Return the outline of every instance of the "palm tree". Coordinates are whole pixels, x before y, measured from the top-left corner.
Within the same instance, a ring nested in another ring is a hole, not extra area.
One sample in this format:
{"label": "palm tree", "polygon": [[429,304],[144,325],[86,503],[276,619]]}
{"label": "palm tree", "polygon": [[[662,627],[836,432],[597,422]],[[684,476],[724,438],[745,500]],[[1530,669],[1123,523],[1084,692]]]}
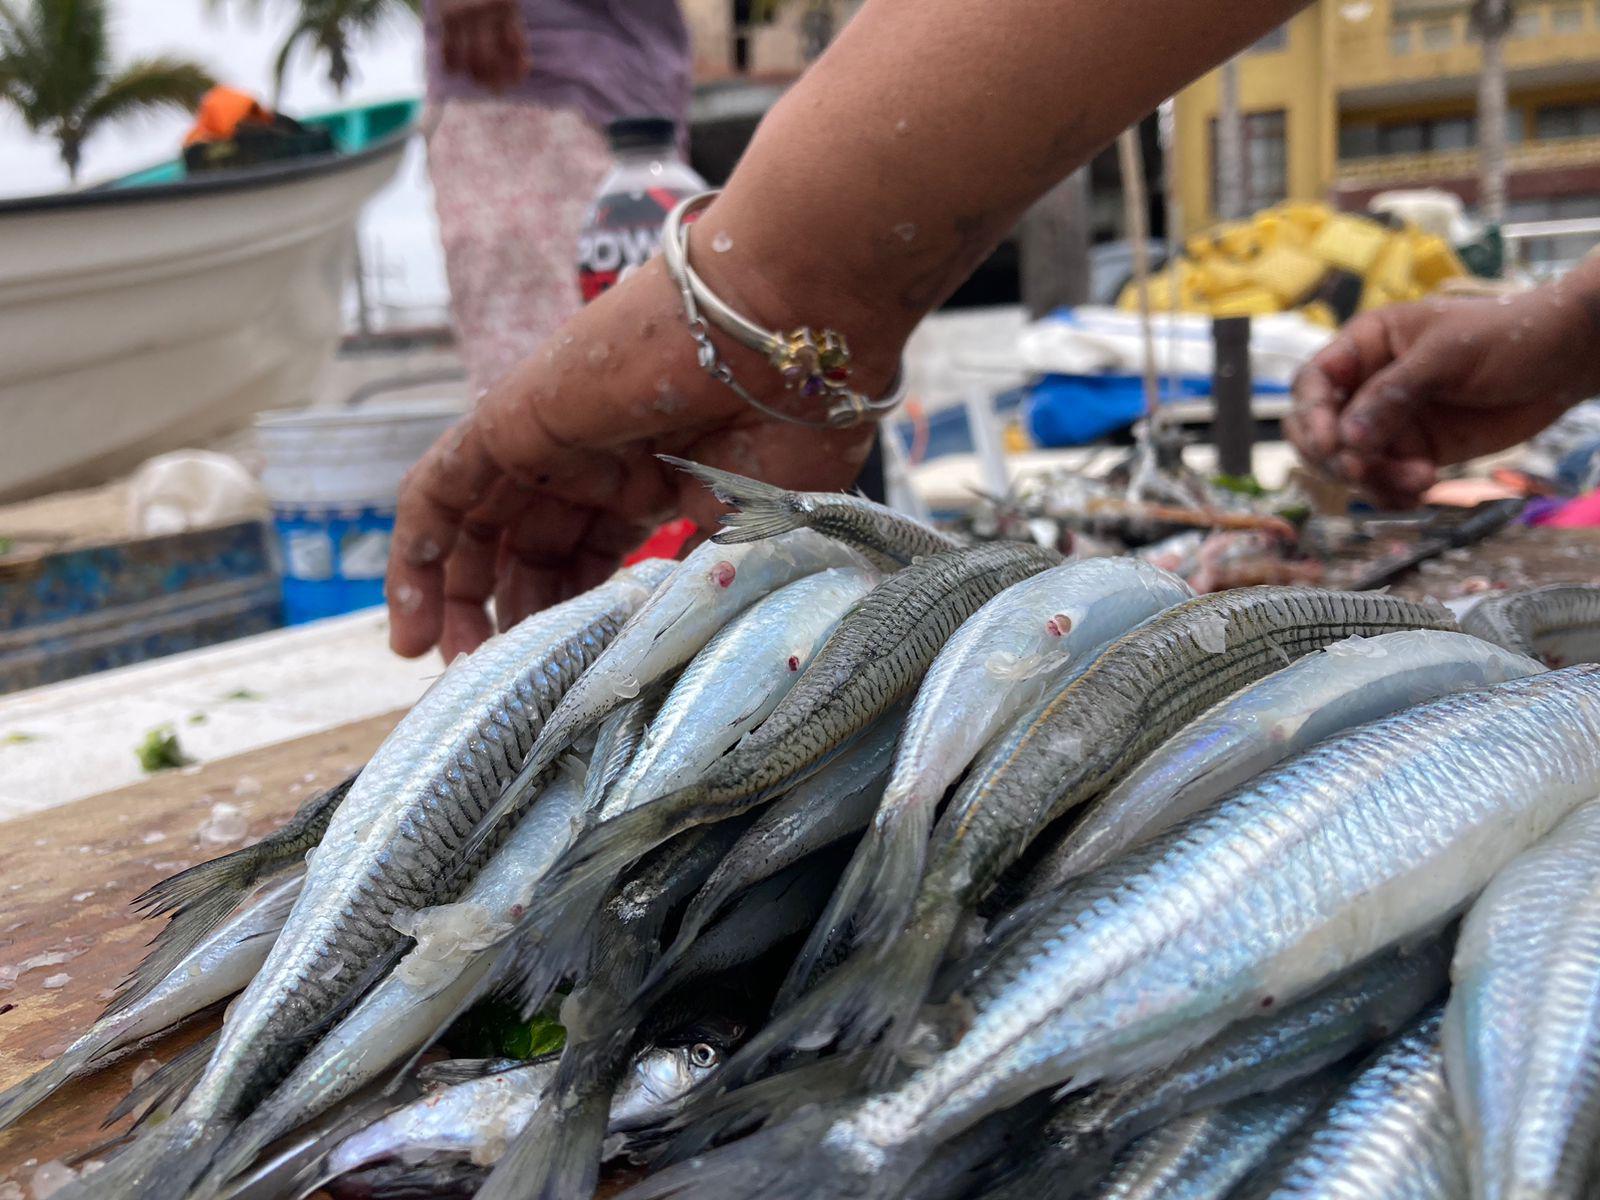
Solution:
{"label": "palm tree", "polygon": [[1478,108],[1478,135],[1480,151],[1480,182],[1479,211],[1484,221],[1491,224],[1504,222],[1506,194],[1506,110],[1507,84],[1504,57],[1504,41],[1512,21],[1509,0],[1476,0],[1472,9],[1472,22],[1482,42],[1483,55],[1479,81]]}
{"label": "palm tree", "polygon": [[[402,13],[420,17],[422,0],[297,0],[297,20],[283,42],[274,66],[275,107],[281,97],[286,73],[291,60],[302,43],[308,43],[312,51],[326,54],[329,60],[328,79],[341,95],[352,76],[351,55],[352,43],[357,36],[371,33]],[[265,0],[246,0],[257,12],[263,7]],[[219,5],[223,0],[212,0],[213,5]]]}
{"label": "palm tree", "polygon": [[107,40],[107,0],[30,0],[25,10],[14,0],[0,0],[0,99],[15,108],[30,131],[54,137],[71,178],[76,181],[84,141],[102,126],[163,107],[192,111],[213,81],[205,69],[191,62],[170,56],[141,58],[114,72]]}

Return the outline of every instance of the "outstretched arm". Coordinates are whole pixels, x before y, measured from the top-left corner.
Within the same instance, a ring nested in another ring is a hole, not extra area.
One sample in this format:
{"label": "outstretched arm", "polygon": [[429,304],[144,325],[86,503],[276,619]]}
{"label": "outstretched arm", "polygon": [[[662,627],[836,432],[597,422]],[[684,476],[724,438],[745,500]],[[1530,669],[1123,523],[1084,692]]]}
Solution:
{"label": "outstretched arm", "polygon": [[[690,259],[714,291],[768,328],[827,327],[843,333],[855,354],[854,384],[870,394],[888,385],[909,332],[983,260],[1031,201],[1180,87],[1294,14],[1301,0],[869,0],[838,40],[770,112],[725,190],[692,229]],[[416,656],[438,643],[448,656],[475,646],[490,632],[484,603],[492,594],[502,626],[598,581],[656,520],[677,510],[706,523],[714,507],[698,488],[661,467],[651,455],[661,449],[792,487],[837,489],[855,478],[872,430],[819,431],[765,419],[699,370],[674,288],[655,262],[597,300],[484,397],[475,412],[424,456],[403,488],[387,584],[395,650]],[[759,356],[718,335],[719,350],[745,386],[782,406],[797,403]]]}

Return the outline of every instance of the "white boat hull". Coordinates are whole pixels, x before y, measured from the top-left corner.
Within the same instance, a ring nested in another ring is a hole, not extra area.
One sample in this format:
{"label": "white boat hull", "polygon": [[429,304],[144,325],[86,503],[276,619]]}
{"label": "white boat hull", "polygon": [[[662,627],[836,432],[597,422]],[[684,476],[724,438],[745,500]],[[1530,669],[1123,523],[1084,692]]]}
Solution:
{"label": "white boat hull", "polygon": [[338,345],[356,218],[364,202],[387,182],[398,165],[403,137],[318,167],[292,163],[183,184],[87,193],[0,205],[0,502],[105,481],[161,451],[198,443],[242,425],[256,411],[306,402],[312,381]]}

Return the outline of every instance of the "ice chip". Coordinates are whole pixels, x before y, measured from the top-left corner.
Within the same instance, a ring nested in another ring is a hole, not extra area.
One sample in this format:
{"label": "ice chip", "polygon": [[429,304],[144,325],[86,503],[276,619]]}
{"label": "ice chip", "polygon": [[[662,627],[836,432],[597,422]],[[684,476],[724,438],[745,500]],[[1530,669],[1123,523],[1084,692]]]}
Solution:
{"label": "ice chip", "polygon": [[78,1176],[76,1171],[57,1160],[50,1160],[39,1165],[33,1172],[30,1183],[34,1200],[44,1200],[76,1180]]}
{"label": "ice chip", "polygon": [[208,820],[199,827],[199,838],[202,845],[218,846],[229,845],[242,841],[248,832],[248,819],[238,806],[227,802],[220,802],[213,805]]}
{"label": "ice chip", "polygon": [[63,972],[48,977],[43,980],[41,986],[47,990],[57,990],[66,986],[71,981],[71,974]]}
{"label": "ice chip", "polygon": [[1217,654],[1225,653],[1227,649],[1228,622],[1226,617],[1215,613],[1199,615],[1194,622],[1194,636],[1196,644],[1208,653]]}

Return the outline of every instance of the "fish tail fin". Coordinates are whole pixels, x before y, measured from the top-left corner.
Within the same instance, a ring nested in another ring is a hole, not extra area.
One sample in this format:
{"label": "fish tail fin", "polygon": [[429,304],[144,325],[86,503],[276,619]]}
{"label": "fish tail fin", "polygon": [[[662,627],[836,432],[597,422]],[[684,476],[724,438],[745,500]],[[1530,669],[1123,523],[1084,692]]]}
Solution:
{"label": "fish tail fin", "polygon": [[875,1146],[865,1155],[848,1144],[827,1138],[838,1110],[812,1105],[789,1120],[654,1174],[624,1193],[619,1200],[658,1200],[665,1197],[689,1197],[722,1200],[832,1200],[845,1196],[853,1200],[885,1200],[900,1195],[926,1153],[911,1147],[886,1152]]}
{"label": "fish tail fin", "polygon": [[117,993],[104,1011],[102,1017],[114,1017],[142,999],[167,978],[173,968],[234,911],[242,898],[243,890],[234,890],[230,887],[207,894],[183,904],[151,943],[147,954],[118,987]]}
{"label": "fish tail fin", "polygon": [[172,1111],[185,1100],[209,1064],[220,1040],[220,1031],[214,1031],[199,1040],[160,1067],[142,1081],[133,1085],[127,1094],[111,1110],[101,1124],[105,1128],[136,1112],[135,1128],[140,1127],[159,1111]]}
{"label": "fish tail fin", "polygon": [[808,526],[809,519],[796,494],[752,478],[667,455],[657,455],[661,460],[686,472],[709,489],[717,500],[733,507],[735,511],[720,517],[724,528],[711,539],[721,545],[757,541]]}
{"label": "fish tail fin", "polygon": [[845,1051],[861,1049],[882,1033],[883,1039],[873,1050],[869,1078],[877,1083],[896,1067],[898,1054],[929,991],[949,937],[924,923],[883,947],[854,954],[776,1017],[723,1065],[718,1077],[737,1085],[758,1077],[771,1060],[786,1053],[811,1051],[832,1044]]}
{"label": "fish tail fin", "polygon": [[104,1047],[104,1041],[86,1036],[75,1042],[53,1061],[17,1084],[0,1093],[0,1131],[4,1130],[34,1108],[72,1078],[92,1068],[93,1059]]}
{"label": "fish tail fin", "polygon": [[787,1120],[808,1105],[838,1103],[861,1085],[866,1064],[865,1055],[837,1055],[782,1072],[729,1091],[718,1090],[719,1077],[714,1076],[692,1094],[685,1109],[660,1128],[666,1140],[651,1160],[657,1167],[684,1161],[736,1136],[747,1134],[762,1126]]}
{"label": "fish tail fin", "polygon": [[476,1194],[476,1200],[587,1200],[597,1188],[607,1129],[611,1090],[604,1089],[583,1096],[570,1108],[554,1103],[541,1104],[528,1125],[518,1134]]}
{"label": "fish tail fin", "polygon": [[231,1129],[231,1121],[176,1118],[145,1131],[95,1173],[82,1177],[53,1194],[59,1200],[182,1200],[209,1163],[212,1154]]}
{"label": "fish tail fin", "polygon": [[922,805],[883,807],[856,850],[828,906],[802,948],[780,990],[776,1003],[780,1007],[795,1003],[841,948],[853,945],[873,954],[875,948],[888,944],[904,926],[913,909],[924,868],[931,812]]}
{"label": "fish tail fin", "polygon": [[253,843],[236,851],[192,866],[156,883],[131,901],[130,907],[148,917],[159,916],[173,910],[224,897],[237,901],[260,879],[262,865],[260,843]]}

